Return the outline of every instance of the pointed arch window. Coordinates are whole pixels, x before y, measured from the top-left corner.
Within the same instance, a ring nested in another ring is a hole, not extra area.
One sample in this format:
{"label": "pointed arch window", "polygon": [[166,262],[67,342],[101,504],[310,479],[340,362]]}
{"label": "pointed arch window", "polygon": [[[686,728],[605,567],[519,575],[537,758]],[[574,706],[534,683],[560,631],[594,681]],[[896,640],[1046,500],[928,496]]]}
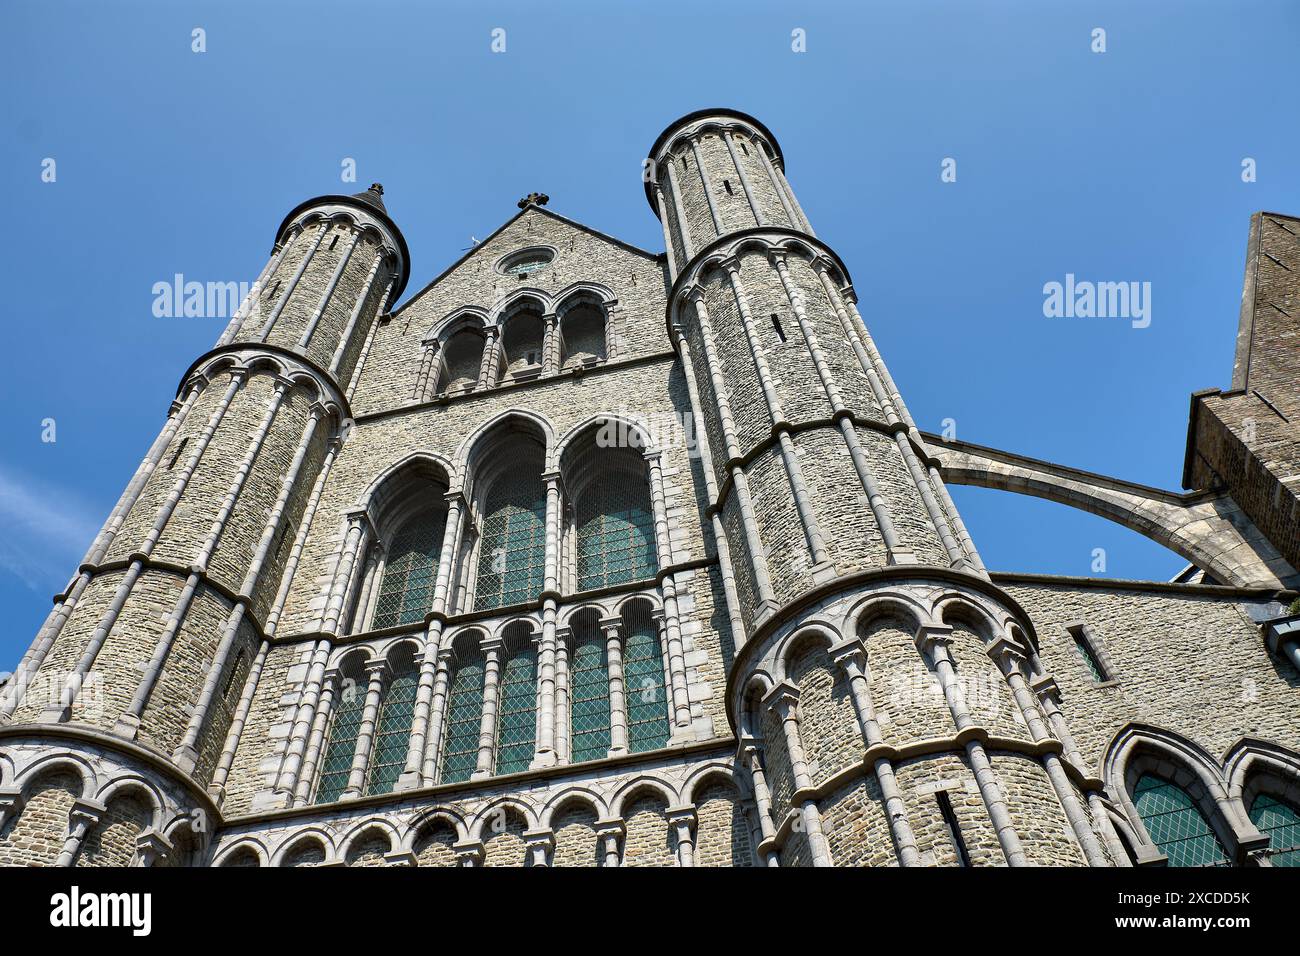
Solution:
{"label": "pointed arch window", "polygon": [[1227,853],[1209,823],[1192,798],[1181,786],[1148,772],[1139,779],[1133,793],[1134,804],[1152,841],[1168,859],[1168,865],[1174,867],[1220,866],[1229,864]]}
{"label": "pointed arch window", "polygon": [[336,802],[346,789],[357,744],[366,697],[366,680],[355,657],[339,674],[338,685],[335,689],[328,739],[323,754],[316,798],[317,803]]}
{"label": "pointed arch window", "polygon": [[594,620],[589,619],[575,625],[570,658],[569,678],[570,688],[570,730],[571,762],[576,763],[607,757],[611,744],[608,661],[605,640]]}
{"label": "pointed arch window", "polygon": [[664,663],[657,626],[645,605],[638,604],[624,613],[625,639],[623,653],[627,704],[629,749],[636,753],[662,748],[668,743],[669,732]]}
{"label": "pointed arch window", "polygon": [[370,795],[392,793],[404,766],[412,727],[418,681],[418,666],[408,645],[396,651],[392,660],[392,671],[385,689],[369,761],[370,765],[366,793]]}
{"label": "pointed arch window", "polygon": [[431,607],[439,557],[447,515],[441,509],[429,508],[411,517],[397,530],[388,549],[372,627],[378,629],[422,621]]}
{"label": "pointed arch window", "polygon": [[506,653],[500,685],[499,712],[495,773],[499,775],[527,770],[535,754],[537,683],[537,657],[531,633],[524,631],[507,637],[505,644]]}
{"label": "pointed arch window", "polygon": [[644,459],[633,449],[608,449],[592,448],[572,462],[568,470],[578,494],[574,509],[577,590],[588,590],[653,577],[658,568],[655,550],[654,523]]}
{"label": "pointed arch window", "polygon": [[476,646],[461,651],[449,691],[445,735],[442,751],[441,783],[467,781],[476,767],[480,723],[484,694],[484,659],[480,649]]}
{"label": "pointed arch window", "polygon": [[545,494],[540,475],[526,471],[504,474],[494,483],[485,500],[476,589],[475,606],[479,611],[533,600],[542,591],[545,554]]}
{"label": "pointed arch window", "polygon": [[1300,867],[1300,811],[1293,804],[1262,792],[1252,802],[1248,815],[1250,820],[1260,832],[1270,836],[1269,861],[1273,866],[1286,867]]}

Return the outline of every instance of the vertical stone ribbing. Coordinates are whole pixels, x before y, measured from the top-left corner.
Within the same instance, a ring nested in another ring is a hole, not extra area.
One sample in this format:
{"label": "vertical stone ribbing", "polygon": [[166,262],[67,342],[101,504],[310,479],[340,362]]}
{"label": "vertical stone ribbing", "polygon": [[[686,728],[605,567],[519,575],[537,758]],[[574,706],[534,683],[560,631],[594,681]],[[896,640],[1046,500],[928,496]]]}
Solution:
{"label": "vertical stone ribbing", "polygon": [[224,416],[245,378],[243,371],[232,371],[230,383],[195,443],[195,447],[163,504],[156,513],[154,523],[139,546],[109,605],[92,634],[73,671],[66,680],[58,700],[49,704],[39,719],[46,722],[59,722],[67,719],[77,695],[143,570],[145,562],[151,554]]}
{"label": "vertical stone ribbing", "polygon": [[329,221],[322,221],[318,226],[310,244],[297,268],[281,292],[273,309],[257,335],[257,340],[264,342],[268,339],[276,323],[297,287],[329,228]]}

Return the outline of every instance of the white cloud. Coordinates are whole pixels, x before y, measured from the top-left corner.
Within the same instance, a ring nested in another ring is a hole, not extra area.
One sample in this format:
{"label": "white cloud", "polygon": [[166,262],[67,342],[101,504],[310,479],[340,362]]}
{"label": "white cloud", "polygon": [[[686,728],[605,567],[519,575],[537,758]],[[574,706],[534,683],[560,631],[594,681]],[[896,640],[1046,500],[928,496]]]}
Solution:
{"label": "white cloud", "polygon": [[13,575],[34,591],[49,589],[50,581],[65,578],[75,570],[75,565],[98,532],[99,522],[85,505],[68,492],[51,485],[32,481],[0,468],[0,569]]}

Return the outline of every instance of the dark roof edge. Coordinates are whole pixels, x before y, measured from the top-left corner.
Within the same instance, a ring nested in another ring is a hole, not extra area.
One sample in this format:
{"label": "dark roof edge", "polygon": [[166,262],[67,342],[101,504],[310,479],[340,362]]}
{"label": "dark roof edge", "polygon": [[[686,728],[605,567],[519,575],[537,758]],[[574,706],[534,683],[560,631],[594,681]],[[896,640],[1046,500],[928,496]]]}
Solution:
{"label": "dark roof edge", "polygon": [[411,263],[409,250],[403,234],[386,210],[362,199],[358,196],[328,194],[309,199],[298,204],[285,216],[276,232],[276,243],[280,242],[288,226],[299,214],[312,207],[323,204],[339,204],[354,207],[381,220],[393,233],[398,243],[402,258],[401,272],[389,301],[396,302],[404,290],[409,280]]}

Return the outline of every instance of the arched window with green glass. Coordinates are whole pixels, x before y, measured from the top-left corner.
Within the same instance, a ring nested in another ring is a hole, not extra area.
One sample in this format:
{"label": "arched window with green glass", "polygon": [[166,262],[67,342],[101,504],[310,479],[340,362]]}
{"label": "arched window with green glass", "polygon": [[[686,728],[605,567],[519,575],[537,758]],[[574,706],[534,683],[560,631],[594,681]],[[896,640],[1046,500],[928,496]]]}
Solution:
{"label": "arched window with green glass", "polygon": [[316,794],[316,803],[329,803],[338,800],[346,789],[356,749],[364,708],[367,689],[367,681],[361,666],[361,656],[354,654],[343,662],[334,682],[327,740],[323,748]]}
{"label": "arched window with green glass", "polygon": [[571,762],[576,763],[608,757],[611,744],[609,682],[606,642],[598,624],[599,615],[589,612],[574,618],[568,665],[569,680],[570,742]]}
{"label": "arched window with green glass", "polygon": [[543,588],[545,553],[545,521],[546,499],[539,463],[534,467],[526,460],[517,463],[493,480],[483,500],[482,517],[474,608],[481,610],[528,602],[537,598]]}
{"label": "arched window with green glass", "polygon": [[1300,811],[1294,803],[1270,793],[1260,792],[1252,800],[1248,813],[1249,819],[1259,831],[1270,838],[1268,859],[1273,867],[1300,867]]}
{"label": "arched window with green glass", "polygon": [[1133,802],[1153,843],[1166,856],[1170,867],[1196,867],[1229,865],[1228,855],[1210,823],[1190,794],[1178,784],[1152,773],[1146,773],[1140,777],[1133,791]]}
{"label": "arched window with green glass", "polygon": [[669,735],[668,706],[663,653],[657,625],[647,602],[638,601],[631,604],[623,613],[624,633],[623,664],[628,723],[629,750],[635,754],[667,746]]}
{"label": "arched window with green glass", "polygon": [[419,668],[410,644],[402,644],[389,657],[390,671],[381,700],[381,705],[370,754],[366,793],[370,795],[392,793],[404,766],[409,745],[418,683]]}
{"label": "arched window with green glass", "polygon": [[[579,591],[601,588],[654,577],[658,570],[653,513],[645,460],[638,447],[599,447],[599,432],[596,441],[566,456],[566,483],[572,496],[572,512],[575,588]],[[632,441],[635,434],[612,423],[602,427],[613,433],[613,437]]]}
{"label": "arched window with green glass", "polygon": [[471,632],[455,641],[453,670],[448,693],[442,749],[442,764],[440,781],[444,783],[461,782],[469,779],[476,767],[480,726],[484,696],[485,665],[478,632]]}
{"label": "arched window with green glass", "polygon": [[445,526],[446,513],[444,509],[430,506],[417,512],[398,525],[384,554],[383,571],[371,626],[372,630],[421,622],[431,608]]}
{"label": "arched window with green glass", "polygon": [[503,641],[503,658],[499,688],[495,773],[499,775],[527,770],[535,755],[537,710],[537,658],[531,630],[527,625],[513,625],[506,630]]}

